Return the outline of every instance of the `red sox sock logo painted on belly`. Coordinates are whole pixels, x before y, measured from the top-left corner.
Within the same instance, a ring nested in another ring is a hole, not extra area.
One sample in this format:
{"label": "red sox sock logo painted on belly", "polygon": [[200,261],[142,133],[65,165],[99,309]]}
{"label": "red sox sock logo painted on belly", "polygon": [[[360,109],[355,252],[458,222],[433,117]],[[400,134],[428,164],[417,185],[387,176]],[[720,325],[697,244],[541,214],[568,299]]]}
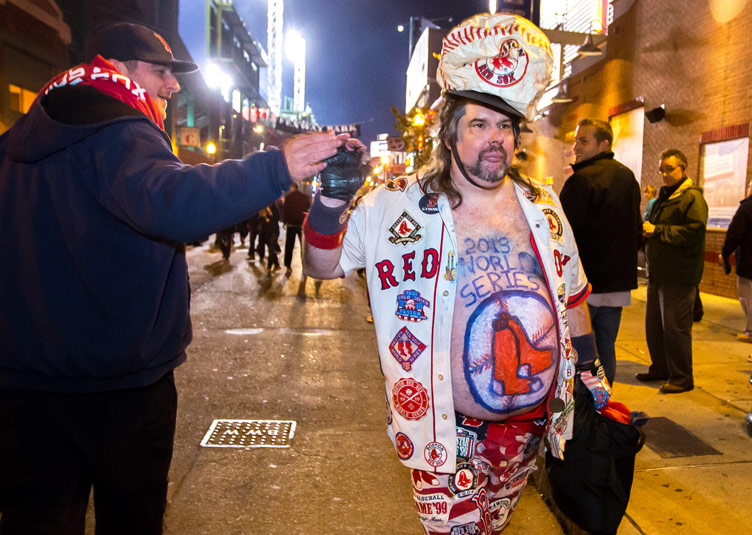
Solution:
{"label": "red sox sock logo painted on belly", "polygon": [[[531,254],[523,253],[513,255],[505,239],[496,237],[478,241],[466,240],[466,249],[458,261],[461,274],[459,297],[464,306],[475,308],[467,320],[463,352],[463,364],[466,382],[475,401],[490,412],[505,414],[527,407],[533,407],[543,402],[555,377],[556,335],[556,316],[552,307],[539,290],[545,286],[537,260]],[[485,241],[489,246],[481,245]]]}

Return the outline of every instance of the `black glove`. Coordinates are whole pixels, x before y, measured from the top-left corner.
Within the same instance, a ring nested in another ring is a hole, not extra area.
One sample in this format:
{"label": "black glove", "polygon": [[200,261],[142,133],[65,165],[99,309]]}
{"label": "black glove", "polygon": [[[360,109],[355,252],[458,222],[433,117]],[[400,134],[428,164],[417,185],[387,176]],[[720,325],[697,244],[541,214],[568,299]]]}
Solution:
{"label": "black glove", "polygon": [[723,270],[726,275],[730,274],[731,270],[731,266],[727,259],[723,259]]}
{"label": "black glove", "polygon": [[338,150],[336,155],[325,160],[327,167],[320,173],[321,191],[323,196],[349,201],[363,184],[366,176],[370,171],[370,167],[361,163],[362,152],[358,150],[349,151],[342,145]]}

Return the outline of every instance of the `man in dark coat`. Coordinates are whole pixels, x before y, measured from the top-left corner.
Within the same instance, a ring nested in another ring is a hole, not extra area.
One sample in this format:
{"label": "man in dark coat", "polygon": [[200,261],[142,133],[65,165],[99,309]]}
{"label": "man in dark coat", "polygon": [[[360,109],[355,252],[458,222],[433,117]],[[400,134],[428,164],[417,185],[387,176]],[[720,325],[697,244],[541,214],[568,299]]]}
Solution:
{"label": "man in dark coat", "polygon": [[172,370],[186,360],[185,350],[192,338],[185,245],[251,216],[299,181],[326,168],[320,161],[336,153],[343,140],[326,133],[291,138],[283,149],[208,166],[188,166],[175,156],[163,125],[168,100],[181,88],[174,74],[197,70],[196,64],[175,60],[165,40],[147,27],[119,23],[103,29],[90,45],[89,61],[59,74],[42,90],[28,112],[0,137],[0,249],[4,251],[0,272],[0,531],[5,535],[40,533],[83,535],[88,501],[93,486],[97,533],[161,534],[178,401]]}
{"label": "man in dark coat", "polygon": [[659,390],[666,394],[686,392],[694,388],[692,361],[692,341],[693,309],[704,266],[705,235],[708,216],[708,207],[702,192],[686,174],[687,157],[675,148],[662,152],[659,169],[665,184],[661,189],[657,200],[643,225],[643,235],[645,240],[648,280],[646,312],[646,337],[652,363],[648,371],[636,374],[638,381],[668,380]]}
{"label": "man in dark coat", "polygon": [[560,197],[564,210],[573,230],[584,269],[593,290],[587,301],[598,351],[607,379],[613,384],[616,368],[615,343],[619,331],[622,307],[631,305],[631,290],[637,287],[637,268],[638,250],[641,243],[642,221],[640,213],[640,189],[632,171],[615,159],[612,151],[613,133],[609,124],[603,120],[584,119],[579,122],[575,136],[573,173],[563,186]]}
{"label": "man in dark coat", "polygon": [[283,222],[286,228],[286,235],[284,259],[284,264],[286,268],[286,275],[290,275],[292,271],[291,265],[293,252],[296,238],[301,241],[302,226],[306,213],[310,206],[310,198],[300,191],[297,184],[293,184],[288,194],[285,196],[283,208]]}

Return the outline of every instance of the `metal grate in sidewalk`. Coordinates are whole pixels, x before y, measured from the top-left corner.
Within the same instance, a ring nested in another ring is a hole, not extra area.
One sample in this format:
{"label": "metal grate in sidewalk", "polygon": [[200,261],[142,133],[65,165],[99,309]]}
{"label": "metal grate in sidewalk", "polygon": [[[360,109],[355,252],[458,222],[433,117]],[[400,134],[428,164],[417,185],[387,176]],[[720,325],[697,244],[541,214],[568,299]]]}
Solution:
{"label": "metal grate in sidewalk", "polygon": [[290,448],[297,422],[284,420],[252,420],[230,419],[215,419],[199,445],[206,447],[256,448],[260,447],[275,448]]}
{"label": "metal grate in sidewalk", "polygon": [[646,445],[663,458],[690,457],[708,455],[722,455],[722,453],[680,425],[665,417],[651,417],[643,427],[646,437]]}

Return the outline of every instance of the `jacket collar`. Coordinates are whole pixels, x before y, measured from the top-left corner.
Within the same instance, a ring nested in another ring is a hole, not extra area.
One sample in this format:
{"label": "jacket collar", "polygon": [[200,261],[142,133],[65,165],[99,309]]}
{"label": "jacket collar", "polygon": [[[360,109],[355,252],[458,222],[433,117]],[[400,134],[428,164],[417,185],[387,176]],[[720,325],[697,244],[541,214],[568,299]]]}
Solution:
{"label": "jacket collar", "polygon": [[614,159],[614,153],[611,151],[606,151],[598,154],[588,159],[578,163],[571,164],[571,166],[575,172],[579,171],[579,170],[600,160],[609,159]]}

